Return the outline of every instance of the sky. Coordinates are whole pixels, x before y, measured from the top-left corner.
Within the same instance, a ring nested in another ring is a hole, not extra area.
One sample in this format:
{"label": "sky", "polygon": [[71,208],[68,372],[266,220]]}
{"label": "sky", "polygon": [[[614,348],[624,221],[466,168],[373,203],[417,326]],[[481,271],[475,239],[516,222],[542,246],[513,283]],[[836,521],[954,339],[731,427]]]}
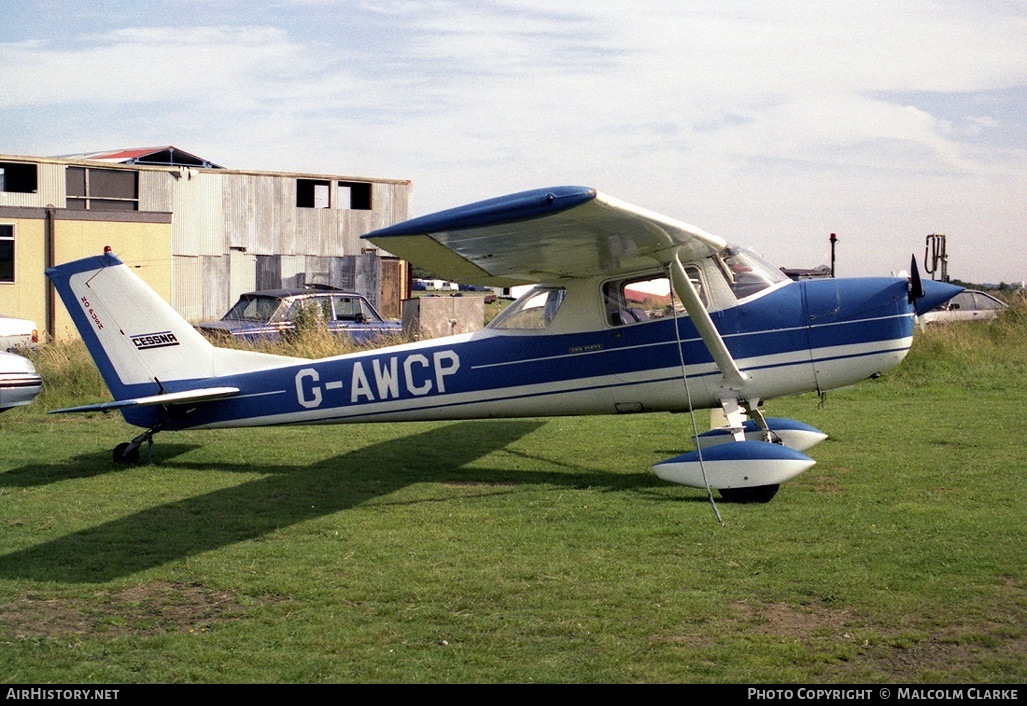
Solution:
{"label": "sky", "polygon": [[507,0],[175,0],[159,1],[3,0],[0,20],[0,154],[50,156],[128,147],[172,145],[227,167],[412,180],[411,217],[517,191],[563,184],[585,185],[754,248],[781,267],[813,267],[830,261],[829,233],[836,233],[838,275],[888,275],[908,268],[911,252],[923,263],[927,234],[946,233],[950,276],[973,282],[1019,282],[1027,277],[1027,4],[1024,0],[723,0],[714,1]]}

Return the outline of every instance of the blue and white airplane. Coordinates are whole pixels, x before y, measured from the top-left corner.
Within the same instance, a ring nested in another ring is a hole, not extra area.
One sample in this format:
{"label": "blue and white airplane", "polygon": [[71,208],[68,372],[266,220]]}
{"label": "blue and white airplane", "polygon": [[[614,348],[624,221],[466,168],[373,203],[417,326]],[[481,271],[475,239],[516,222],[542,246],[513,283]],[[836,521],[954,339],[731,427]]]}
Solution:
{"label": "blue and white airplane", "polygon": [[826,436],[810,426],[787,419],[764,418],[758,404],[769,398],[847,386],[887,371],[902,360],[911,346],[915,314],[931,309],[961,291],[953,285],[919,280],[914,261],[912,278],[852,278],[793,282],[753,253],[691,225],[645,210],[584,187],[566,186],[508,195],[418,218],[363,236],[374,244],[449,280],[500,287],[536,285],[481,331],[315,360],[214,347],[111,253],[62,264],[47,271],[111,391],[115,401],[56,411],[120,410],[128,422],[146,431],[114,449],[115,462],[137,462],[141,445],[159,431],[292,424],[449,420],[723,409],[728,427],[698,436],[696,450],[653,466],[662,479],[719,492],[727,500],[767,502],[782,484],[814,464],[803,452]]}

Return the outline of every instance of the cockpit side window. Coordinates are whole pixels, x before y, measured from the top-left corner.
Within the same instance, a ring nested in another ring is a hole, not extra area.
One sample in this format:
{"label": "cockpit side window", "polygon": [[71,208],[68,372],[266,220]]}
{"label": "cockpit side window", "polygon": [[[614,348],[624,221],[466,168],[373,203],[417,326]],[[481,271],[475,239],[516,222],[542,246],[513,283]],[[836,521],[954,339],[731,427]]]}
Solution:
{"label": "cockpit side window", "polygon": [[535,287],[508,307],[489,324],[489,328],[504,330],[544,330],[552,323],[564,299],[566,292],[564,288],[544,287]]}
{"label": "cockpit side window", "polygon": [[719,252],[715,258],[731,289],[737,299],[744,299],[788,278],[781,271],[768,263],[755,253],[747,249],[729,246]]}
{"label": "cockpit side window", "polygon": [[[614,327],[674,316],[676,311],[678,316],[688,316],[679,298],[672,293],[670,283],[665,275],[650,275],[642,277],[611,281],[604,284],[603,293],[607,323]],[[705,307],[709,308],[709,301],[705,285],[699,268],[695,266],[685,266],[685,271]]]}

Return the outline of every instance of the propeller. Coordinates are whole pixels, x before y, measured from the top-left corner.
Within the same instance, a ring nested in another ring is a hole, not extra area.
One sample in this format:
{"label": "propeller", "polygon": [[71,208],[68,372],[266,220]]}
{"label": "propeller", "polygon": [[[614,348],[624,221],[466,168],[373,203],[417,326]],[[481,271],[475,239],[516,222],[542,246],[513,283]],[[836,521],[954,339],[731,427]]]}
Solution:
{"label": "propeller", "polygon": [[915,254],[911,256],[908,302],[912,304],[917,300],[925,297],[925,292],[919,271],[916,259]]}

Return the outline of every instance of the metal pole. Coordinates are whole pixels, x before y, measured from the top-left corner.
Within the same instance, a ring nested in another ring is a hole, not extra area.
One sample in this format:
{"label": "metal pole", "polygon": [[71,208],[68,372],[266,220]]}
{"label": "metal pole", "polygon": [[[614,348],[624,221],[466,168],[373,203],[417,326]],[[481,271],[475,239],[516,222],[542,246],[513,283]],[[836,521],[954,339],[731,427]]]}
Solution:
{"label": "metal pole", "polygon": [[[44,210],[45,217],[44,270],[55,266],[56,232],[56,209],[51,203]],[[56,340],[56,320],[55,289],[52,283],[44,277],[46,287],[44,309],[47,342],[52,342]]]}

